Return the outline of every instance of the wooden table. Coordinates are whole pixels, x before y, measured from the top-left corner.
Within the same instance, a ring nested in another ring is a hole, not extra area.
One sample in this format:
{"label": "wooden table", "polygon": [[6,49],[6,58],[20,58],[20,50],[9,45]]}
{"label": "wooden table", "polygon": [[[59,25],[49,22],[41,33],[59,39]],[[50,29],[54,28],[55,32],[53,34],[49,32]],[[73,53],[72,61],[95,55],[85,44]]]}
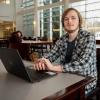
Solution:
{"label": "wooden table", "polygon": [[0,47],[8,47],[8,40],[4,38],[0,38]]}
{"label": "wooden table", "polygon": [[51,49],[53,42],[51,41],[43,41],[37,40],[39,41],[29,40],[22,40],[22,43],[29,44],[31,48],[35,49],[33,50],[37,49],[41,49],[42,56],[43,54],[43,49],[45,48],[47,51],[49,45],[49,51]]}
{"label": "wooden table", "polygon": [[28,40],[22,40],[22,43],[25,43],[35,45],[52,45],[53,42],[51,41],[42,41],[38,40],[40,41]]}

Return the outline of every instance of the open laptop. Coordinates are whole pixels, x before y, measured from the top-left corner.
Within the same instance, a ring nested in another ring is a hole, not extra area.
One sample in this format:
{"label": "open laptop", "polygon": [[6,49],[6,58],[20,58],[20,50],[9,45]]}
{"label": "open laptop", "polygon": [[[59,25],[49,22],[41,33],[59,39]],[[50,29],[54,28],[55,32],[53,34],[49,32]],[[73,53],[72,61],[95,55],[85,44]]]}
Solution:
{"label": "open laptop", "polygon": [[44,79],[49,78],[57,74],[53,73],[51,73],[40,71],[36,71],[33,69],[32,68],[32,64],[34,64],[30,62],[30,65],[29,63],[27,64],[23,63],[23,61],[21,57],[16,49],[8,48],[0,48],[0,58],[4,65],[7,71],[8,72],[21,78],[30,82],[38,82]]}

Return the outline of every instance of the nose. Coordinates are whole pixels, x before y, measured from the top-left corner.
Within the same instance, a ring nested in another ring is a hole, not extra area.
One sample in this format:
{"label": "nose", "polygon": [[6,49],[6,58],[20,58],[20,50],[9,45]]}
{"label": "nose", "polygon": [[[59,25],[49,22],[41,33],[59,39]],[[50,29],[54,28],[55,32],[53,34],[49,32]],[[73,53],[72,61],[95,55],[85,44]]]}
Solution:
{"label": "nose", "polygon": [[68,20],[68,23],[72,22],[72,19],[70,17]]}

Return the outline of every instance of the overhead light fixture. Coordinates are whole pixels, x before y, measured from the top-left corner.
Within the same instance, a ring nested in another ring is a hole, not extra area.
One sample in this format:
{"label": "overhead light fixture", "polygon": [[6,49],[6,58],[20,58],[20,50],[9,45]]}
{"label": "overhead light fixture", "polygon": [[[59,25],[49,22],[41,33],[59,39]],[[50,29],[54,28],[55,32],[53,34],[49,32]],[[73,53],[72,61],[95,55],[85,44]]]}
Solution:
{"label": "overhead light fixture", "polygon": [[36,21],[33,21],[33,25],[36,25]]}
{"label": "overhead light fixture", "polygon": [[10,4],[10,0],[6,0],[5,2],[6,4]]}
{"label": "overhead light fixture", "polygon": [[6,27],[7,30],[11,30],[10,29],[9,25],[8,27]]}

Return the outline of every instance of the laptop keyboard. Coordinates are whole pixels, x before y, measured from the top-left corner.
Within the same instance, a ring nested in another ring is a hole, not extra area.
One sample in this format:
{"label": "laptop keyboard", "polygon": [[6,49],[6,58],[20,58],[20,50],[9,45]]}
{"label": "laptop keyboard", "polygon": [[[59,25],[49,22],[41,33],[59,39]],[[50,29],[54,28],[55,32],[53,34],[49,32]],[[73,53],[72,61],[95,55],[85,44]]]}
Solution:
{"label": "laptop keyboard", "polygon": [[55,75],[51,75],[43,71],[36,71],[33,69],[27,67],[26,69],[30,77],[34,80],[35,78],[36,81],[40,81],[44,79],[46,79],[52,76],[53,76]]}

